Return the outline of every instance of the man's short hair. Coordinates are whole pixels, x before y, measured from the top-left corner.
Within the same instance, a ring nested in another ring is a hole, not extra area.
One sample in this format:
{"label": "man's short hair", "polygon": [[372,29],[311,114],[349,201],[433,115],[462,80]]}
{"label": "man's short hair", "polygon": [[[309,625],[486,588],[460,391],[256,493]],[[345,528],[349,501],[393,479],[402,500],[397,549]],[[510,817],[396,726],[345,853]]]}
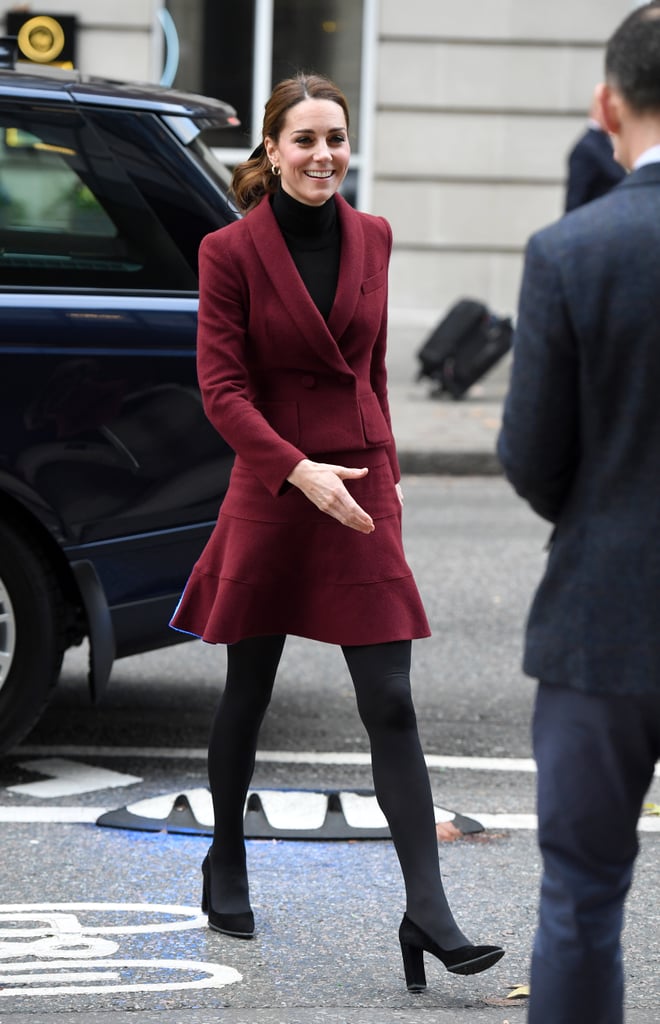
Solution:
{"label": "man's short hair", "polygon": [[639,112],[648,111],[660,111],[660,0],[653,1],[637,8],[624,20],[611,37],[607,45],[605,59],[605,70],[608,83],[619,91],[630,107]]}

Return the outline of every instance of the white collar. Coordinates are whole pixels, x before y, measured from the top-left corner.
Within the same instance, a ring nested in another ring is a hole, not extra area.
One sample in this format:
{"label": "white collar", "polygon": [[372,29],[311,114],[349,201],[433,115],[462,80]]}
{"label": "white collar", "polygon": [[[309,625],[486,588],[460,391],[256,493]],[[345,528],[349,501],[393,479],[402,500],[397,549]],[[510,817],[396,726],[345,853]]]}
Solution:
{"label": "white collar", "polygon": [[652,146],[642,153],[635,162],[633,166],[633,171],[645,165],[652,163],[660,162],[660,144]]}

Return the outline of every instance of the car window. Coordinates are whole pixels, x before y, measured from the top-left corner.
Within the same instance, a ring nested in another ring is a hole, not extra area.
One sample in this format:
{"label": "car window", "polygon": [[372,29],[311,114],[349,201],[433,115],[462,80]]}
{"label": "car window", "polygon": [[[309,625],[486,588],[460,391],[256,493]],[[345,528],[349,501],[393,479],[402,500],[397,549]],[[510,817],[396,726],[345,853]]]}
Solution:
{"label": "car window", "polygon": [[238,215],[227,199],[230,176],[229,170],[224,168],[224,178],[216,160],[213,167],[201,159],[195,142],[185,145],[178,132],[172,130],[171,123],[183,120],[173,117],[162,118],[153,113],[121,110],[90,110],[87,115],[107,148],[125,172],[164,229],[175,241],[178,248],[196,275],[199,245],[204,235],[235,220]]}
{"label": "car window", "polygon": [[97,235],[105,237],[116,237],[117,229],[93,193],[67,161],[75,153],[64,147],[50,144],[37,135],[13,125],[5,127],[2,148],[0,152],[0,180],[2,187],[0,194],[0,225],[8,232],[55,234],[64,232],[76,235]]}
{"label": "car window", "polygon": [[121,288],[197,289],[195,274],[161,224],[92,127],[76,112],[64,111],[25,113],[0,112],[0,285]]}

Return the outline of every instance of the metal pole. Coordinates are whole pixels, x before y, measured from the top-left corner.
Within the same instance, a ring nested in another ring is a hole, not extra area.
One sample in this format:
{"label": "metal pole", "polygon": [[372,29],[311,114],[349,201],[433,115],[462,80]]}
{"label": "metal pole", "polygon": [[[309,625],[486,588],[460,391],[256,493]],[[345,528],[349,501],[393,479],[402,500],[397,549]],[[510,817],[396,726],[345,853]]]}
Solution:
{"label": "metal pole", "polygon": [[372,201],[374,165],[374,144],[377,95],[377,85],[376,81],[378,48],[378,0],[363,0],[362,57],[360,100],[360,136],[358,148],[360,156],[359,164],[357,196],[356,200],[358,209],[369,212]]}
{"label": "metal pole", "polygon": [[272,88],[272,61],[274,0],[256,0],[255,19],[252,114],[252,149],[261,141],[261,130],[264,107],[270,95]]}

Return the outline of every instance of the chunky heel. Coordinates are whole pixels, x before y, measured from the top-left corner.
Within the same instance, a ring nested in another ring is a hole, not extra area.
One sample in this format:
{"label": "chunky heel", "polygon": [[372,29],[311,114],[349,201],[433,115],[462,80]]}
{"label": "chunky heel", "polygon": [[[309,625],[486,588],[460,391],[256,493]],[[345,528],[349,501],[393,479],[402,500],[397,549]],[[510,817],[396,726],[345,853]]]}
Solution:
{"label": "chunky heel", "polygon": [[502,958],[505,951],[501,947],[481,945],[465,945],[455,949],[445,950],[441,947],[404,913],[399,932],[399,939],[401,947],[406,983],[410,992],[423,991],[426,987],[426,982],[423,955],[425,951],[438,958],[449,972],[464,975],[471,975],[488,969]]}
{"label": "chunky heel", "polygon": [[208,924],[211,929],[236,938],[251,939],[254,935],[254,917],[251,910],[238,913],[221,913],[214,910],[211,901],[211,870],[210,861],[207,854],[202,864],[202,871],[203,879],[201,905],[202,912],[208,914]]}
{"label": "chunky heel", "polygon": [[420,992],[426,990],[426,980],[422,949],[418,947],[408,945],[405,941],[400,940],[401,949],[406,983],[407,987],[410,992]]}

